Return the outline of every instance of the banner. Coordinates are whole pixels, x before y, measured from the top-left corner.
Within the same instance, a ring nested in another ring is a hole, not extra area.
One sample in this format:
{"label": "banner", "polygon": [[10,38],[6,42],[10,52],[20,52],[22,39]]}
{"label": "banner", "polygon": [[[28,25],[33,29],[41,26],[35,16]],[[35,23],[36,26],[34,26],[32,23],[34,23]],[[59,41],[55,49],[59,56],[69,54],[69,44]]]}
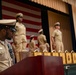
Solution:
{"label": "banner", "polygon": [[51,53],[49,52],[44,52],[43,55],[46,56],[51,56]]}
{"label": "banner", "polygon": [[52,52],[52,56],[59,56],[59,53],[56,52]]}
{"label": "banner", "polygon": [[44,54],[41,52],[34,52],[34,56],[39,56]]}
{"label": "banner", "polygon": [[63,64],[67,64],[66,63],[65,53],[59,53],[59,56],[62,57],[63,63]]}
{"label": "banner", "polygon": [[76,64],[76,53],[72,53],[73,63]]}
{"label": "banner", "polygon": [[72,57],[71,53],[66,53],[66,60],[67,64],[72,64]]}

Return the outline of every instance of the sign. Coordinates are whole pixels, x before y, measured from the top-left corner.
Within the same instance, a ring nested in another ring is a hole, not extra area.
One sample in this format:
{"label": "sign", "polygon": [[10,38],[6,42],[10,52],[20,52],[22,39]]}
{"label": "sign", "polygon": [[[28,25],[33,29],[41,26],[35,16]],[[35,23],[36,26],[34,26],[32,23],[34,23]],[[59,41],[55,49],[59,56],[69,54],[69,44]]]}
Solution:
{"label": "sign", "polygon": [[70,53],[66,53],[66,60],[67,64],[72,64],[72,54]]}
{"label": "sign", "polygon": [[66,63],[65,53],[59,53],[59,56],[62,57],[63,63],[63,64],[67,64]]}
{"label": "sign", "polygon": [[44,56],[51,56],[51,53],[49,52],[44,52],[44,54],[43,52]]}
{"label": "sign", "polygon": [[39,56],[44,54],[41,52],[34,52],[34,56]]}
{"label": "sign", "polygon": [[73,63],[76,64],[76,53],[72,53]]}
{"label": "sign", "polygon": [[52,52],[52,56],[59,56],[59,53],[57,52]]}

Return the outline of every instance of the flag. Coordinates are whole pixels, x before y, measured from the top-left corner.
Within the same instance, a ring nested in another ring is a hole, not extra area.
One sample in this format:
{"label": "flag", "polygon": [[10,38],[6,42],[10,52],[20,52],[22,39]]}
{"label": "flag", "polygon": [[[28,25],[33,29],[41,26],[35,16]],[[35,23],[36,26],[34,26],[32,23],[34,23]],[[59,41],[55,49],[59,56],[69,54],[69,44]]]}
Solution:
{"label": "flag", "polygon": [[[2,0],[2,18],[5,19],[15,19],[17,13],[23,13],[24,15],[23,19],[23,23],[26,27],[26,34],[28,42],[26,43],[29,43],[29,40],[31,35],[35,35],[35,40],[36,44],[38,44],[37,39],[38,34],[38,30],[42,28],[41,15],[41,9],[35,7],[24,3],[13,0],[14,1],[10,0]],[[12,40],[11,41],[12,43]]]}

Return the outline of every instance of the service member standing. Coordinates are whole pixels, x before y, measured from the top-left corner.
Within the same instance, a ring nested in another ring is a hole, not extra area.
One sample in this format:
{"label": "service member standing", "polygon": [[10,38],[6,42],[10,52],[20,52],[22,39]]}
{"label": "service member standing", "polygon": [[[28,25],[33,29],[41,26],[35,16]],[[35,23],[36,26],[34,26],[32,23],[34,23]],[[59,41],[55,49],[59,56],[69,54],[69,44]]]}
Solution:
{"label": "service member standing", "polygon": [[34,36],[35,35],[31,35],[30,38],[29,46],[27,47],[29,47],[29,51],[32,52],[33,52],[38,48],[35,43]]}
{"label": "service member standing", "polygon": [[56,52],[64,52],[64,48],[62,40],[62,32],[60,30],[60,22],[56,22],[54,26],[55,28],[55,29],[53,32],[51,41],[52,39],[52,48],[56,50]]}
{"label": "service member standing", "polygon": [[[5,40],[9,34],[7,31],[8,28],[6,27],[11,26],[7,24],[12,22],[13,23],[15,21],[9,20],[11,21],[7,20],[0,20],[0,72],[4,71],[5,70],[11,66],[12,66],[12,59],[9,52],[8,45],[7,47],[8,42]],[[5,25],[6,24],[8,25]]]}
{"label": "service member standing", "polygon": [[27,40],[26,37],[26,28],[23,24],[22,22],[23,18],[23,14],[22,13],[18,13],[16,16],[16,23],[15,27],[16,31],[14,34],[13,38],[14,44],[12,45],[14,50],[15,50],[15,53],[17,62],[21,61],[20,60],[19,52],[26,51]]}
{"label": "service member standing", "polygon": [[48,45],[46,37],[43,33],[43,29],[41,29],[37,32],[39,33],[38,37],[38,41],[39,47],[41,52],[48,52],[49,50],[49,43]]}

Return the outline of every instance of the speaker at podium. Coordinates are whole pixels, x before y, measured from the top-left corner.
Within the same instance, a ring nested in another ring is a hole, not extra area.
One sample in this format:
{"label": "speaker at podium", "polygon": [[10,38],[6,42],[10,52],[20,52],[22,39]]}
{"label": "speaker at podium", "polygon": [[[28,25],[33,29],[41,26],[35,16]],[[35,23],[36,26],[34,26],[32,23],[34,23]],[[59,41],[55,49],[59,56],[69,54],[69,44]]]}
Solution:
{"label": "speaker at podium", "polygon": [[51,56],[36,56],[32,57],[28,57],[19,62],[6,70],[0,73],[0,75],[64,75],[64,69],[62,61],[62,58],[61,57]]}

